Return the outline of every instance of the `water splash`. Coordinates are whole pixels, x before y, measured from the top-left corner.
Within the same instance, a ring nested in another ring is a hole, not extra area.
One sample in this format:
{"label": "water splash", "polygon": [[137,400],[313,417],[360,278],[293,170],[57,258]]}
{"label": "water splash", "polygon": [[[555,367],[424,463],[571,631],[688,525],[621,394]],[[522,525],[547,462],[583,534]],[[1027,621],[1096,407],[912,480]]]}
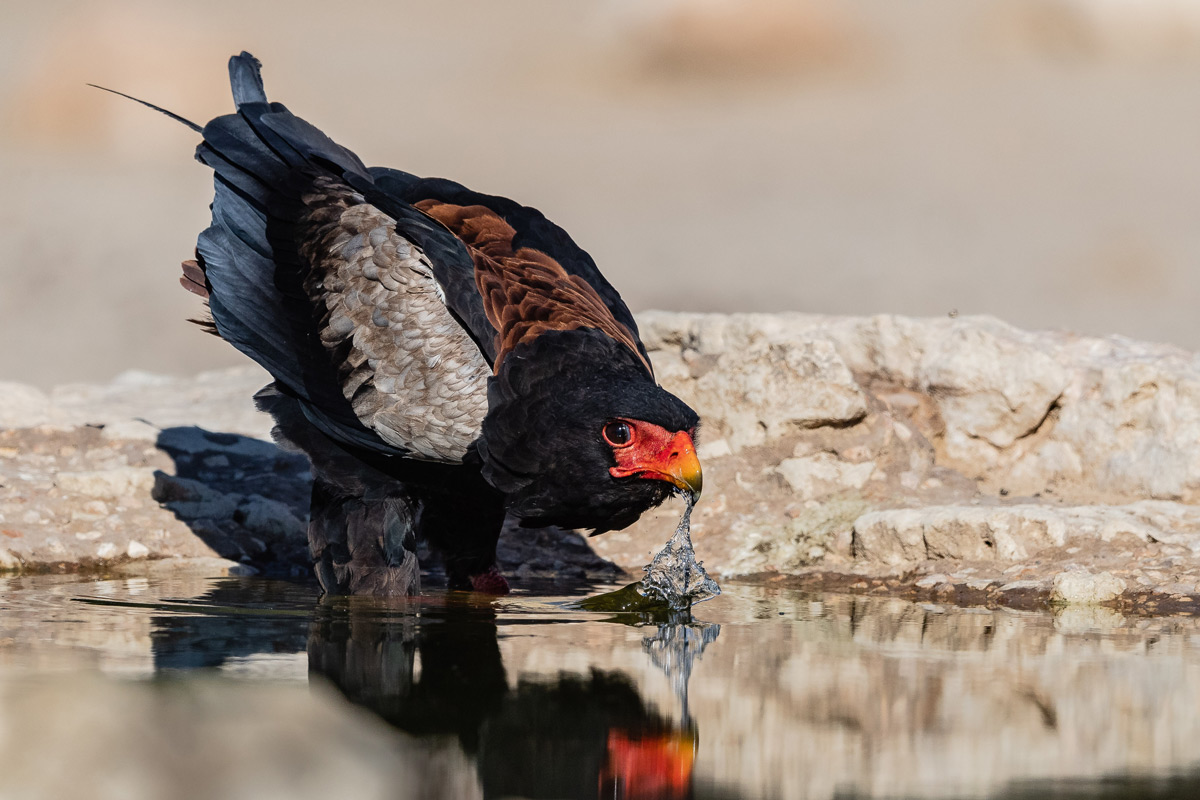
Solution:
{"label": "water splash", "polygon": [[686,508],[674,534],[665,546],[644,569],[646,574],[637,589],[643,597],[661,599],[676,611],[685,611],[695,604],[712,598],[720,594],[720,587],[707,573],[696,558],[690,535],[690,519],[695,501],[694,497],[685,494]]}

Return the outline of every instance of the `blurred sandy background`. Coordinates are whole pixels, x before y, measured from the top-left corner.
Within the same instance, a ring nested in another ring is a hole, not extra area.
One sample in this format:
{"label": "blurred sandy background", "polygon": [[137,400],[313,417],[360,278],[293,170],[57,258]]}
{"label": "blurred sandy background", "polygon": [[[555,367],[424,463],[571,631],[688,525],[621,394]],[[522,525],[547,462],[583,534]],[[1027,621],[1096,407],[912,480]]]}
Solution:
{"label": "blurred sandy background", "polygon": [[268,93],[359,153],[366,162],[447,177],[539,207],[587,247],[634,308],[933,314],[989,312],[1023,326],[1113,332],[1200,348],[1200,1],[1194,0],[791,0],[505,0],[244,3],[48,0],[0,5],[0,379],[50,383],[107,378],[130,367],[178,374],[241,361],[241,355],[184,322],[200,310],[175,280],[206,220],[211,178],[191,157],[195,134],[134,104],[83,86],[89,81],[131,92],[201,122],[230,109],[224,61],[244,47],[264,60]]}

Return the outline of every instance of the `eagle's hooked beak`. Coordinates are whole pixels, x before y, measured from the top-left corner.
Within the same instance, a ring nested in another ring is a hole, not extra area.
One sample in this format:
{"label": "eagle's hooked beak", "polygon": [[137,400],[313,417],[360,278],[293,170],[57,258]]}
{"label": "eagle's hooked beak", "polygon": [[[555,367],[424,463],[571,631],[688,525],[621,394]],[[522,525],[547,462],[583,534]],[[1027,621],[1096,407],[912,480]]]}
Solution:
{"label": "eagle's hooked beak", "polygon": [[609,472],[615,477],[624,477],[634,475],[644,478],[664,480],[671,483],[681,490],[690,494],[694,500],[700,497],[703,484],[702,470],[692,438],[686,431],[680,431],[667,441],[666,445],[656,452],[645,453],[635,462],[612,468]]}
{"label": "eagle's hooked beak", "polygon": [[692,495],[693,499],[697,499],[702,492],[703,482],[702,470],[693,441],[687,432],[679,431],[660,455],[657,468],[659,476],[674,483],[676,487]]}

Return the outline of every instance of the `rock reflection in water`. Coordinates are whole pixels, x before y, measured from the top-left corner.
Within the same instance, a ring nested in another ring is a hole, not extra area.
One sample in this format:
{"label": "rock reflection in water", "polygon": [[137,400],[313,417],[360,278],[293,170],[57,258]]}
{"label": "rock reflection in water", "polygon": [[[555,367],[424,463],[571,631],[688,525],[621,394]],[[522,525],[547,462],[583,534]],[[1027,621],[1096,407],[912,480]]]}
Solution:
{"label": "rock reflection in water", "polygon": [[[703,606],[710,627],[647,624],[635,615],[582,611],[559,600],[518,595],[489,605],[448,597],[423,597],[411,607],[317,602],[313,591],[252,580],[83,579],[59,576],[19,576],[0,580],[0,704],[11,736],[0,736],[0,796],[15,778],[23,766],[42,756],[67,764],[132,764],[185,788],[197,773],[213,780],[257,773],[284,774],[299,762],[314,775],[304,786],[344,785],[345,768],[387,792],[354,796],[443,798],[620,796],[802,798],[987,797],[991,798],[1200,797],[1200,618],[1127,618],[1106,609],[1066,609],[1054,614],[959,608],[879,598],[835,596],[733,584],[719,601]],[[231,744],[201,754],[192,728]],[[170,681],[129,680],[168,672]],[[347,696],[372,714],[348,707]]]}
{"label": "rock reflection in water", "polygon": [[[630,677],[618,671],[592,669],[588,674],[562,673],[552,678],[520,678],[510,686],[499,648],[496,612],[490,607],[451,597],[440,607],[424,606],[419,617],[372,614],[353,603],[323,606],[310,627],[308,646],[310,674],[330,680],[350,701],[373,711],[395,727],[417,736],[452,734],[475,760],[484,796],[650,798],[691,798],[696,734],[694,724],[673,722],[647,705]],[[679,682],[686,705],[686,677],[699,650],[716,637],[717,626],[660,625],[658,634],[646,640],[648,650]]]}

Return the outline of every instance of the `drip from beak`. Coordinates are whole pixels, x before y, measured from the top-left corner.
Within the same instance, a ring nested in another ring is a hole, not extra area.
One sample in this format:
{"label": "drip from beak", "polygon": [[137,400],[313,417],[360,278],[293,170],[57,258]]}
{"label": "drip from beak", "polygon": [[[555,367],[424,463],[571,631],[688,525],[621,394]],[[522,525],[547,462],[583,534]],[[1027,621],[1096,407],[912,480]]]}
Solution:
{"label": "drip from beak", "polygon": [[696,499],[700,496],[703,484],[702,471],[693,441],[687,432],[680,431],[667,441],[666,445],[655,452],[647,453],[638,453],[636,459],[609,469],[613,477],[625,477],[635,475],[643,478],[665,480]]}

